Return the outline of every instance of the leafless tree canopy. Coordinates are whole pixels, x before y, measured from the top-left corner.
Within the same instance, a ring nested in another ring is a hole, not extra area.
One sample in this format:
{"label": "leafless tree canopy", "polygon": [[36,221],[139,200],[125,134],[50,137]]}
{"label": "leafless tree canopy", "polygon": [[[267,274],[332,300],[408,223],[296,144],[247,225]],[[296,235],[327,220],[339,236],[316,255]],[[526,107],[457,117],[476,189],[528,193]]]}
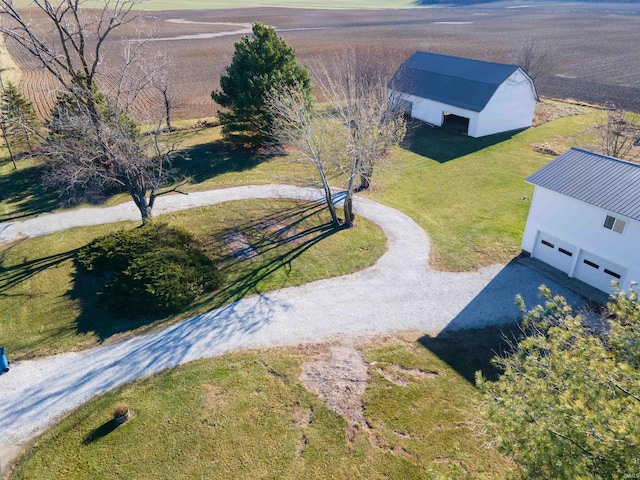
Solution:
{"label": "leafless tree canopy", "polygon": [[[376,165],[387,156],[391,148],[402,140],[406,131],[406,125],[402,112],[395,108],[395,103],[387,88],[390,74],[384,63],[376,62],[374,58],[350,50],[329,64],[317,64],[313,72],[323,102],[314,117],[295,89],[278,89],[269,99],[270,110],[275,120],[275,126],[271,135],[281,143],[295,147],[299,155],[317,168],[329,204],[331,205],[331,193],[325,171],[338,168],[344,174],[346,183],[344,214],[344,225],[348,227],[353,224],[354,218],[352,203],[354,193],[359,189],[369,188]],[[330,207],[333,220],[337,223],[335,211]]]}
{"label": "leafless tree canopy", "polygon": [[554,75],[556,68],[556,62],[550,50],[545,47],[544,43],[531,37],[527,37],[517,44],[511,53],[511,61],[522,68],[534,82],[538,86],[543,85],[547,79]]}
{"label": "leafless tree canopy", "polygon": [[604,124],[599,126],[598,130],[601,140],[600,149],[606,155],[632,161],[636,161],[640,160],[640,145],[633,145],[640,142],[640,114],[631,113],[617,108],[613,105],[609,105],[606,111],[606,119]]}
{"label": "leafless tree canopy", "polygon": [[58,102],[52,119],[48,123],[50,134],[38,151],[47,158],[44,168],[43,182],[45,186],[58,190],[69,203],[87,202],[94,203],[101,201],[110,194],[122,191],[128,192],[141,213],[143,220],[150,218],[152,208],[159,189],[171,180],[170,166],[172,158],[172,149],[158,142],[155,134],[141,135],[133,122],[126,116],[117,112],[107,98],[99,102],[100,128],[94,129],[91,113],[86,105],[76,101],[74,97],[70,95]]}
{"label": "leafless tree canopy", "polygon": [[131,124],[128,109],[142,91],[154,84],[155,68],[140,57],[140,41],[128,41],[124,48],[124,61],[117,73],[115,92],[109,92],[108,98],[100,88],[106,73],[102,71],[102,57],[105,41],[114,31],[136,19],[133,7],[143,0],[106,0],[102,9],[98,11],[82,8],[80,0],[34,0],[31,5],[38,9],[45,20],[44,24],[34,23],[15,8],[12,0],[0,0],[0,32],[19,44],[59,81],[65,102],[58,103],[56,117],[50,124],[52,130],[41,151],[52,162],[45,169],[44,183],[63,192],[70,201],[96,200],[118,187],[129,192],[140,211],[143,221],[149,218],[157,190],[167,179],[165,162],[170,159],[169,149],[160,146],[157,134],[144,139]]}
{"label": "leafless tree canopy", "polygon": [[406,132],[406,123],[402,112],[397,106],[396,98],[391,96],[387,87],[391,74],[384,62],[376,61],[375,57],[350,50],[335,60],[333,64],[321,69],[317,75],[319,87],[331,105],[332,114],[339,124],[343,126],[342,140],[344,148],[344,161],[339,165],[347,178],[347,185],[344,210],[346,227],[352,225],[354,218],[352,206],[353,195],[356,190],[369,188],[376,165],[387,156],[391,148],[401,142]]}
{"label": "leafless tree canopy", "polygon": [[274,149],[279,150],[283,146],[294,147],[293,155],[298,156],[299,160],[312,164],[316,167],[325,195],[326,202],[335,226],[340,225],[333,202],[332,193],[327,176],[327,169],[331,169],[335,160],[341,154],[336,148],[334,136],[339,135],[335,123],[328,115],[314,117],[310,108],[307,96],[298,85],[290,86],[280,84],[264,98],[267,110],[273,117],[272,128],[269,133],[276,143]]}

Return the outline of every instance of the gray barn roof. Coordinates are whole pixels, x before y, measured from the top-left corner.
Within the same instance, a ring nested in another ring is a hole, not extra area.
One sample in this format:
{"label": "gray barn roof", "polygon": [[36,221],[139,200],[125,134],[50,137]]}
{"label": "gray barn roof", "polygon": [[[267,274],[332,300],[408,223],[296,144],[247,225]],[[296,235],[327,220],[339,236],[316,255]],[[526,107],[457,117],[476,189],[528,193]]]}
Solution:
{"label": "gray barn roof", "polygon": [[397,91],[433,100],[478,112],[483,110],[499,86],[516,71],[520,68],[515,65],[509,65],[475,60],[418,51],[406,60],[400,67],[391,81],[390,87]]}
{"label": "gray barn roof", "polygon": [[567,151],[528,177],[526,181],[534,185],[546,188],[636,220],[640,220],[640,165],[611,157],[576,148],[572,148]]}

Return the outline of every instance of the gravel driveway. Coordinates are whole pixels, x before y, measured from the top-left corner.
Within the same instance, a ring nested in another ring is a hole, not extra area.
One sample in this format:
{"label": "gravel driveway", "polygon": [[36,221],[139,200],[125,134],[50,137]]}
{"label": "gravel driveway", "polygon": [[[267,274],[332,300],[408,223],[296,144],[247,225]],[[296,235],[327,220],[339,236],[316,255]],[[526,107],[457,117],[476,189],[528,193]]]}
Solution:
{"label": "gravel driveway", "polygon": [[[470,328],[512,322],[519,316],[513,301],[516,293],[522,293],[529,306],[537,303],[537,286],[544,283],[576,305],[582,301],[578,296],[520,264],[496,265],[467,273],[438,272],[428,268],[429,239],[421,228],[405,214],[367,199],[357,198],[354,205],[356,213],[378,224],[388,237],[388,250],[375,265],[357,273],[250,297],[150,334],[80,352],[61,354],[37,360],[14,363],[8,374],[0,376],[0,458],[4,463],[16,451],[13,447],[32,438],[54,422],[59,415],[82,404],[92,397],[135,379],[196,359],[215,356],[235,349],[318,342],[337,337],[363,336],[403,330],[415,330],[433,334],[452,329]],[[140,218],[136,208],[130,203],[107,208],[91,208],[43,216],[11,224],[0,224],[0,242],[23,236],[37,236],[72,227]],[[322,198],[318,190],[276,185],[240,187],[159,198],[153,212],[158,214],[192,207],[248,198],[291,198],[318,200]]]}

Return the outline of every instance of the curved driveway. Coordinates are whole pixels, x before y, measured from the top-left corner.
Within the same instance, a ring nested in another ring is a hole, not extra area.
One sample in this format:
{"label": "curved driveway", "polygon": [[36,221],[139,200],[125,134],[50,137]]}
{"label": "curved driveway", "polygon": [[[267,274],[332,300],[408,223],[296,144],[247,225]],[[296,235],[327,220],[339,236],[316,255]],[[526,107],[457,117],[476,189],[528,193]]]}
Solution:
{"label": "curved driveway", "polygon": [[[63,413],[78,406],[90,398],[127,382],[195,359],[219,355],[233,349],[316,342],[343,336],[365,336],[385,332],[414,329],[426,333],[437,334],[444,330],[477,327],[514,321],[518,314],[513,302],[516,293],[522,293],[528,304],[537,303],[537,286],[544,282],[557,293],[565,295],[573,304],[580,301],[576,295],[518,263],[487,267],[476,272],[458,273],[436,272],[428,267],[429,240],[421,228],[405,214],[367,199],[357,197],[354,207],[357,213],[378,224],[388,237],[388,250],[373,266],[356,273],[250,297],[150,334],[80,352],[67,353],[37,360],[15,363],[8,374],[0,376],[0,451],[34,437]],[[129,203],[107,208],[90,208],[39,217],[11,224],[0,224],[0,242],[24,236],[42,235],[71,227],[139,218],[136,208]],[[293,198],[322,201],[318,190],[287,186],[267,185],[240,187],[158,198],[154,213],[158,214],[192,207],[248,198]]]}

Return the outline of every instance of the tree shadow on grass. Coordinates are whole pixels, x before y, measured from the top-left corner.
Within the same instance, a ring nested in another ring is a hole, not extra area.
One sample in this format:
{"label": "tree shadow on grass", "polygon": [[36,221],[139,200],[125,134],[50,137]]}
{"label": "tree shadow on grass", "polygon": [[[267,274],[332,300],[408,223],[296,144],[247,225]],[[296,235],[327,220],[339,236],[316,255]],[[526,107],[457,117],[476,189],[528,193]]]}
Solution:
{"label": "tree shadow on grass", "polygon": [[481,150],[500,143],[512,138],[517,131],[507,132],[478,138],[474,138],[445,128],[434,127],[416,120],[411,120],[408,126],[407,133],[400,147],[417,154],[432,159],[440,163],[444,163]]}
{"label": "tree shadow on grass", "polygon": [[56,266],[65,261],[74,258],[78,249],[74,249],[64,252],[48,256],[30,260],[26,260],[22,263],[14,266],[8,267],[3,266],[4,260],[8,251],[18,243],[16,243],[0,253],[0,264],[2,267],[0,270],[0,296],[6,295],[10,295],[9,291],[23,282],[43,271]]}
{"label": "tree shadow on grass", "polygon": [[446,363],[472,384],[475,384],[475,371],[481,371],[484,377],[492,381],[497,379],[501,371],[491,363],[491,359],[497,355],[502,355],[509,351],[509,346],[506,339],[512,339],[520,334],[520,330],[517,325],[501,325],[503,326],[480,329],[449,331],[434,337],[425,335],[418,340],[421,345],[433,353]]}
{"label": "tree shadow on grass", "polygon": [[[300,207],[282,209],[256,220],[250,220],[233,226],[233,231],[240,232],[248,238],[257,255],[253,259],[241,260],[235,257],[221,238],[224,231],[217,232],[204,244],[207,250],[213,252],[219,268],[227,279],[224,288],[210,294],[204,295],[180,315],[196,315],[204,310],[220,308],[250,295],[263,293],[259,284],[265,279],[284,267],[290,270],[292,261],[323,240],[339,231],[329,222],[302,229],[298,227],[306,219],[317,214],[325,206],[317,204],[311,204]],[[95,277],[82,271],[77,270],[74,277],[73,287],[67,294],[81,304],[81,310],[76,326],[78,333],[94,333],[101,342],[114,335],[155,323],[169,317],[159,315],[136,319],[116,318],[101,309],[98,292],[103,286]]]}
{"label": "tree shadow on grass", "polygon": [[113,419],[107,421],[100,426],[94,429],[87,434],[84,438],[82,442],[83,445],[88,445],[105,437],[115,430],[119,426],[117,422]]}
{"label": "tree shadow on grass", "polygon": [[222,272],[237,278],[215,294],[212,308],[218,308],[249,295],[263,293],[259,286],[262,281],[284,267],[290,273],[292,262],[312,247],[339,231],[333,224],[329,222],[301,230],[296,228],[307,218],[315,215],[325,207],[316,203],[299,208],[284,209],[264,217],[257,221],[250,221],[235,226],[234,230],[240,232],[250,239],[252,246],[258,255],[254,260],[239,261],[230,254],[219,257],[219,262]]}
{"label": "tree shadow on grass", "polygon": [[31,167],[22,167],[0,176],[0,195],[9,213],[5,215],[0,215],[0,222],[5,222],[20,219],[29,216],[51,211],[59,206],[59,198],[54,192],[45,190],[41,185],[39,167],[35,166]]}
{"label": "tree shadow on grass", "polygon": [[190,177],[196,184],[225,173],[246,171],[253,168],[271,157],[258,149],[230,143],[221,139],[209,143],[196,145],[181,151],[179,155],[174,162],[174,167],[180,174]]}

